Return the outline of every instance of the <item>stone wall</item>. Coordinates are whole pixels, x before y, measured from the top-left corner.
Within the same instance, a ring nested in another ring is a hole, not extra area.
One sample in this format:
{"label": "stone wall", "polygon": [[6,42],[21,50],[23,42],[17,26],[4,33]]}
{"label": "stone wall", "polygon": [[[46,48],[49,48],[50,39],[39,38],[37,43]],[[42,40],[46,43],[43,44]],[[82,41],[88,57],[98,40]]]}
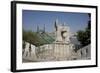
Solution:
{"label": "stone wall", "polygon": [[91,45],[90,44],[86,46],[82,48],[81,48],[77,51],[78,57],[77,59],[91,59]]}
{"label": "stone wall", "polygon": [[36,47],[33,45],[31,45],[31,51],[29,50],[29,46],[30,44],[27,42],[24,43],[26,44],[24,49],[22,49],[22,59],[26,61],[35,61],[36,59]]}
{"label": "stone wall", "polygon": [[81,48],[76,52],[73,50],[75,49],[73,44],[61,43],[46,44],[42,46],[38,47],[36,47],[33,45],[31,45],[32,50],[31,51],[30,53],[29,48],[29,43],[26,43],[25,51],[24,49],[23,52],[24,50],[23,58],[23,62],[33,62],[48,61],[57,61],[72,60],[85,60],[83,59],[87,60],[85,59],[91,59],[91,49],[90,45],[84,46],[86,47]]}
{"label": "stone wall", "polygon": [[71,60],[71,57],[73,49],[72,44],[60,43],[47,44],[42,46],[36,47],[33,45],[31,45],[32,50],[30,52],[29,49],[29,43],[26,43],[26,45],[25,50],[23,50],[24,52],[23,56],[23,60],[34,61],[57,61],[62,60],[60,61],[65,60]]}

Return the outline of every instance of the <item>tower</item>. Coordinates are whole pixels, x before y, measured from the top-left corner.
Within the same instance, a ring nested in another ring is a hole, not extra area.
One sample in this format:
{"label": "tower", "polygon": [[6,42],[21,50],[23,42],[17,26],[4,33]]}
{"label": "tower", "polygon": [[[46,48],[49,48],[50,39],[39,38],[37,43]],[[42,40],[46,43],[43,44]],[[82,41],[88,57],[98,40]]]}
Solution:
{"label": "tower", "polygon": [[56,42],[62,42],[66,43],[70,41],[69,38],[70,34],[69,36],[69,27],[64,25],[66,24],[65,23],[61,25],[61,24],[58,23],[58,20],[56,20],[55,23],[55,29],[56,31],[55,32]]}

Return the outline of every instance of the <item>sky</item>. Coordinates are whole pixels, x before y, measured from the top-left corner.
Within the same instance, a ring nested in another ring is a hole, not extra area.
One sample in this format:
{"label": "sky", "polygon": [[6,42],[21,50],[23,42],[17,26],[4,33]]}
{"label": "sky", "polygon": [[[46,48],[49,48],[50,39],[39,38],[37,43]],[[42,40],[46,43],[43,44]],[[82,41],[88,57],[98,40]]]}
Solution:
{"label": "sky", "polygon": [[22,19],[23,29],[25,30],[29,30],[36,31],[37,30],[37,26],[39,26],[40,29],[43,29],[45,24],[45,30],[48,32],[53,32],[54,30],[54,23],[57,18],[59,24],[64,24],[65,22],[65,25],[70,27],[70,31],[73,33],[77,32],[79,30],[83,30],[87,27],[88,21],[89,20],[88,13],[83,13],[69,12],[62,12],[48,11],[41,11],[27,10],[23,10],[22,15]]}

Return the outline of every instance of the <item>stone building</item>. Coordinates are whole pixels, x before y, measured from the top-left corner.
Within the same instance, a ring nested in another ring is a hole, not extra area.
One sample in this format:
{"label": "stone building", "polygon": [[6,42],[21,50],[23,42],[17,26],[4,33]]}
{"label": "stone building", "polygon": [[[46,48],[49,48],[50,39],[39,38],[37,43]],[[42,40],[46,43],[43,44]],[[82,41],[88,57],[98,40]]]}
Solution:
{"label": "stone building", "polygon": [[55,23],[55,36],[56,38],[53,44],[54,44],[54,55],[57,59],[62,60],[70,60],[71,58],[72,50],[75,48],[73,46],[75,45],[71,43],[70,40],[70,28],[68,26],[67,27],[65,23],[63,24],[59,24],[58,20],[56,20]]}
{"label": "stone building", "polygon": [[[46,41],[45,44],[37,47],[34,45],[30,45],[33,47],[32,50],[31,55],[29,51],[29,46],[27,42],[25,53],[23,55],[23,60],[34,61],[58,61],[69,60],[84,59],[82,58],[86,59],[90,59],[91,55],[90,54],[90,45],[86,47],[79,49],[80,44],[77,40],[77,42],[75,41],[75,37],[74,40],[74,42],[72,41],[73,38],[71,36],[70,27],[65,24],[66,23],[60,24],[57,19],[54,24],[55,30],[54,32],[53,30],[53,35],[54,41],[50,36],[47,35],[50,35],[46,33],[46,31],[44,32],[43,30],[43,33],[39,33],[40,29],[39,31],[39,26],[38,28],[38,32],[36,32],[40,35],[38,36],[41,36],[41,39]],[[79,50],[75,51],[76,48],[77,50],[77,46]],[[27,55],[28,52],[28,57]],[[52,41],[50,40],[52,39]],[[73,43],[75,42],[77,43]]]}

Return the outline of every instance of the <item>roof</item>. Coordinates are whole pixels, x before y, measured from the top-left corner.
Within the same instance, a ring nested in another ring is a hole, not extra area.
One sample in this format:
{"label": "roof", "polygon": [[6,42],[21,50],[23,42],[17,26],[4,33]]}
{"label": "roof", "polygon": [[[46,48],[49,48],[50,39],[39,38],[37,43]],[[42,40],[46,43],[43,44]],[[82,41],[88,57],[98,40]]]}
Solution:
{"label": "roof", "polygon": [[44,32],[37,32],[39,33],[35,33],[37,34],[33,36],[36,37],[37,37],[37,41],[34,41],[34,45],[38,46],[46,44],[50,44],[54,41],[56,40],[51,36]]}

